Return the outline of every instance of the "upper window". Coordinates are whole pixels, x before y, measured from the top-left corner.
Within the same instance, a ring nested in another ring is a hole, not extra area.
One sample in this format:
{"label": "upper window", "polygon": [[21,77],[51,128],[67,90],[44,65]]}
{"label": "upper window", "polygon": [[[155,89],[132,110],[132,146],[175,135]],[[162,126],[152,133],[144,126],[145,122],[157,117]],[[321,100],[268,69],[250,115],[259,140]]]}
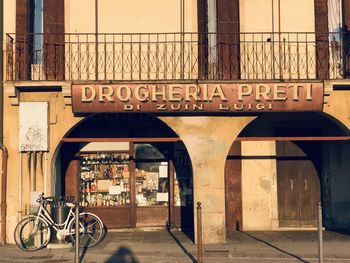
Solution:
{"label": "upper window", "polygon": [[32,25],[34,36],[33,42],[34,60],[33,58],[34,64],[42,64],[42,58],[43,38],[43,0],[32,0],[33,15],[32,16]]}

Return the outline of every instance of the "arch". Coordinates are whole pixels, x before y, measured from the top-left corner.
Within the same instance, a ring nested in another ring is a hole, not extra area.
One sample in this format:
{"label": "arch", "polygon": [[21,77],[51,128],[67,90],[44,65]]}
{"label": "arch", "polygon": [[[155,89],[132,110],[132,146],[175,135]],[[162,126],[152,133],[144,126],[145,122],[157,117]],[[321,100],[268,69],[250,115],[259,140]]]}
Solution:
{"label": "arch", "polygon": [[[248,176],[253,173],[253,165],[248,166],[249,162],[254,160],[254,155],[256,159],[255,163],[265,166],[265,178],[260,174],[257,178],[260,189],[255,189],[255,191],[266,191],[270,203],[259,206],[262,210],[268,207],[269,211],[265,210],[270,216],[265,225],[256,226],[243,223],[243,230],[254,229],[254,230],[263,229],[277,229],[281,225],[278,221],[277,202],[277,190],[278,174],[274,177],[274,173],[278,173],[277,166],[278,154],[276,151],[276,143],[273,141],[249,141],[249,137],[267,137],[271,140],[272,137],[325,136],[348,136],[349,130],[339,120],[326,113],[304,112],[300,113],[267,113],[261,114],[243,129],[239,136],[241,141],[236,140],[235,144],[242,144],[242,150],[237,158],[242,165],[241,174],[242,200],[238,200],[243,208],[243,219],[253,215],[244,215],[244,211],[248,211],[249,207],[259,198],[257,193],[254,197],[244,190]],[[346,190],[341,187],[340,180],[342,184],[350,182],[350,178],[346,177],[346,170],[350,169],[346,161],[336,152],[343,152],[347,155],[350,151],[350,145],[345,141],[313,141],[293,141],[292,144],[296,146],[304,157],[297,157],[310,160],[317,173],[324,210],[325,227],[334,229],[345,228],[349,226],[350,213],[344,212],[340,205],[350,207],[350,196]],[[246,205],[247,200],[252,203]],[[250,184],[255,184],[251,180]],[[338,189],[342,189],[340,193]]]}
{"label": "arch", "polygon": [[344,131],[344,135],[349,135],[350,133],[350,131],[347,125],[343,123],[337,118],[334,116],[324,112],[323,112],[318,113],[324,116],[324,117],[328,119],[333,123],[337,125],[340,129]]}
{"label": "arch", "polygon": [[[265,113],[261,114],[253,121],[243,129],[239,136],[243,137],[264,136],[288,136],[288,132],[296,136],[302,136],[307,133],[311,136],[320,135],[322,129],[322,136],[338,136],[347,135],[349,131],[340,121],[332,116],[325,113],[309,112],[285,112],[281,113]],[[302,130],[297,131],[299,127],[305,128]],[[280,130],[274,130],[277,126]],[[295,126],[301,124],[303,126]]]}
{"label": "arch", "polygon": [[[147,150],[148,154],[158,152],[158,157],[167,162],[168,168],[168,193],[171,186],[171,194],[178,192],[179,196],[168,201],[169,211],[165,214],[168,216],[167,221],[172,227],[181,227],[184,233],[193,239],[194,235],[193,194],[189,194],[193,189],[193,174],[191,162],[186,148],[179,140],[177,134],[165,123],[157,117],[149,114],[137,114],[129,113],[125,114],[103,113],[101,114],[94,114],[79,120],[66,132],[62,139],[93,138],[104,138],[106,142],[109,139],[122,138],[131,143],[130,154],[132,154],[134,142],[140,139],[139,145],[142,141],[143,150]],[[52,170],[56,169],[56,173],[52,171],[52,182],[58,182],[57,184],[51,183],[59,188],[61,183],[61,192],[56,190],[56,194],[66,194],[64,186],[66,173],[70,173],[72,168],[76,172],[80,161],[77,155],[84,145],[86,146],[88,143],[77,142],[73,143],[65,142],[61,142],[57,144],[52,161]],[[146,159],[141,155],[132,155],[138,158],[130,162],[134,163],[129,167],[134,167],[138,168],[143,167],[146,172],[148,166],[140,166],[135,164],[137,160]],[[188,161],[185,172],[178,164],[180,158],[183,162],[183,157]],[[143,220],[143,223],[137,222],[130,223],[130,226],[141,225],[153,225]],[[136,219],[142,208],[136,208]],[[179,177],[176,178],[170,176],[174,176],[173,169]],[[135,142],[135,151],[139,149]],[[130,176],[136,179],[136,173]],[[77,163],[72,165],[74,158]],[[187,175],[189,178],[182,178]],[[147,143],[147,138],[151,141]],[[185,193],[185,183],[187,188]]]}
{"label": "arch", "polygon": [[[57,142],[57,143],[54,148],[55,149],[52,156],[51,163],[51,182],[55,182],[55,174],[56,176],[55,168],[57,168],[56,164],[58,155],[63,144],[62,139],[72,137],[74,137],[74,134],[71,134],[75,131],[73,130],[77,130],[79,126],[83,125],[90,120],[95,117],[100,115],[102,115],[97,113],[95,114],[90,114],[92,115],[82,117],[81,115],[79,119],[74,118],[75,122],[67,128],[67,130],[63,135]],[[156,118],[167,126],[168,126],[170,130],[172,128],[170,127],[159,118],[154,116],[153,118]],[[130,113],[126,113],[128,114],[117,114],[119,115],[123,115],[124,117],[130,115]],[[56,193],[55,189],[51,189],[51,193],[55,194]],[[144,114],[148,116],[153,116],[150,114]],[[112,114],[107,114],[110,115],[114,115]]]}

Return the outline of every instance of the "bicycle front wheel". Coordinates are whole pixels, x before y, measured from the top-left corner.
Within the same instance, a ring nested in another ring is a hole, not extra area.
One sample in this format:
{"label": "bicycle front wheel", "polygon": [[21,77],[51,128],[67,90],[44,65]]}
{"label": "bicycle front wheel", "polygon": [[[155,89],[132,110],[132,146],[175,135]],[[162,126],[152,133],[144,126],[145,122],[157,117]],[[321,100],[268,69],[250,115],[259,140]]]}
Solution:
{"label": "bicycle front wheel", "polygon": [[24,219],[18,223],[15,229],[14,236],[15,242],[18,247],[23,250],[28,251],[35,251],[40,249],[47,245],[50,239],[51,233],[50,227],[46,223],[46,222],[39,218],[37,219],[34,215]]}
{"label": "bicycle front wheel", "polygon": [[[91,247],[97,245],[102,239],[104,235],[104,227],[102,221],[95,215],[91,213],[87,212],[84,212],[79,214],[79,246],[84,247]],[[75,217],[74,219],[73,217],[71,225],[70,223],[69,233],[71,233],[71,239],[74,245],[76,239],[75,226]]]}

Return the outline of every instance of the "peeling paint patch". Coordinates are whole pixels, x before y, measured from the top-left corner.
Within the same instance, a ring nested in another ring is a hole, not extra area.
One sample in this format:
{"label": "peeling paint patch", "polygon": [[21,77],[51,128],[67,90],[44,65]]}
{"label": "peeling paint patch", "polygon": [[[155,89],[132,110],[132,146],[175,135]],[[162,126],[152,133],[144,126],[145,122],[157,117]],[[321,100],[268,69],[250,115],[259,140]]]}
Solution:
{"label": "peeling paint patch", "polygon": [[271,180],[268,178],[260,178],[259,181],[260,181],[259,184],[261,188],[267,192],[270,192],[271,190]]}

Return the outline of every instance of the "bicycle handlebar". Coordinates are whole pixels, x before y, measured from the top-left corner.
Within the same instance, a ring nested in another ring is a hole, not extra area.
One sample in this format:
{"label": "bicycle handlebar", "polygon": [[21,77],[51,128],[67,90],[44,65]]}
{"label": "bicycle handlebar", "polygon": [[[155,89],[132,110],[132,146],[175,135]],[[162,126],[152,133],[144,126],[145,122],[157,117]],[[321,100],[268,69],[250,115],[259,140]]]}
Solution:
{"label": "bicycle handlebar", "polygon": [[43,193],[41,194],[40,194],[38,199],[36,201],[40,204],[41,204],[46,201],[49,202],[53,202],[53,198],[51,197],[44,197],[44,193]]}
{"label": "bicycle handlebar", "polygon": [[[55,201],[54,197],[50,196],[52,197],[44,197],[44,193],[43,193],[41,194],[40,194],[38,199],[36,201],[40,204],[42,204],[46,202],[55,203],[58,201]],[[78,202],[74,201],[72,202],[66,202],[64,203],[68,204],[75,206],[78,205]]]}

